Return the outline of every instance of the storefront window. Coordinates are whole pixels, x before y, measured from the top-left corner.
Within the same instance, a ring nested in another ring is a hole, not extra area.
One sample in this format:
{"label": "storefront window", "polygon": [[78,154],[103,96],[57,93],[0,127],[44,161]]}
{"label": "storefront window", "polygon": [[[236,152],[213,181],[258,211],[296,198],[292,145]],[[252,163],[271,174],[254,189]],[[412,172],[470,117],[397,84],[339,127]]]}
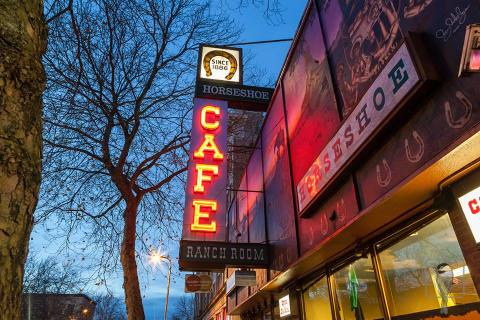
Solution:
{"label": "storefront window", "polygon": [[422,319],[438,315],[443,316],[448,314],[463,315],[472,314],[480,310],[479,299],[447,213],[440,218],[408,236],[392,246],[382,251],[379,255],[385,280],[385,290],[393,319]]}
{"label": "storefront window", "polygon": [[308,289],[304,291],[303,296],[305,315],[305,320],[315,320],[319,319],[326,320],[332,320],[327,278],[325,277],[312,284]]}
{"label": "storefront window", "polygon": [[374,270],[372,264],[370,256],[360,259],[348,265],[342,269],[334,273],[335,287],[337,298],[337,309],[342,320],[358,320],[383,319],[383,315],[380,302]]}

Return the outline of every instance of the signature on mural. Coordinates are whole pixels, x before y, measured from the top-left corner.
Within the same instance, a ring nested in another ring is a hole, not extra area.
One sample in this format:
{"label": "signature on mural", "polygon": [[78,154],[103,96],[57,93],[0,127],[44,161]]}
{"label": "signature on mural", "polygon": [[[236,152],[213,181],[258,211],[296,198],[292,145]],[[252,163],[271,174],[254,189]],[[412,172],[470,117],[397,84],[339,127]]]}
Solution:
{"label": "signature on mural", "polygon": [[445,28],[441,28],[436,31],[436,38],[441,39],[446,43],[456,31],[457,32],[461,26],[465,23],[467,17],[467,13],[470,7],[470,4],[462,10],[457,6],[448,16],[445,20]]}

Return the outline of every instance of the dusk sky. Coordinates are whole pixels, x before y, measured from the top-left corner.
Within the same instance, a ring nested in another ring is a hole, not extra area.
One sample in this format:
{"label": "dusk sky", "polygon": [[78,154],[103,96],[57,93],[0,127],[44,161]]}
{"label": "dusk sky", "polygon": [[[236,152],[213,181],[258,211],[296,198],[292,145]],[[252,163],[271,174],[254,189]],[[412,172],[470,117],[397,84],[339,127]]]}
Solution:
{"label": "dusk sky", "polygon": [[[293,38],[295,32],[306,4],[305,0],[298,1],[281,1],[283,6],[283,24],[269,24],[263,16],[263,8],[248,7],[242,10],[228,9],[223,6],[223,10],[228,10],[228,15],[233,16],[244,29],[240,41],[244,42]],[[142,291],[144,298],[144,302],[147,319],[159,319],[163,317],[164,300],[166,288],[167,265],[163,265],[146,273],[139,264]],[[266,72],[266,78],[276,80],[283,64],[291,42],[276,43],[242,46],[245,56],[253,57],[253,65]],[[60,241],[52,241],[50,231],[55,229],[54,224],[33,229],[29,250],[37,257],[55,256],[61,261],[69,259],[63,252],[57,249],[62,245]],[[169,314],[173,314],[175,298],[184,294],[184,274],[178,273],[178,266],[174,266],[174,272],[175,276],[170,293],[173,302],[169,305]],[[117,296],[123,299],[122,276],[119,272],[118,274],[109,276],[107,283],[108,288]],[[98,294],[106,291],[103,285],[96,286],[92,284],[84,290],[89,294]],[[159,248],[174,257],[178,256],[178,246],[167,248]],[[76,259],[74,263],[81,268],[83,263],[80,259]],[[72,238],[81,241],[82,235],[76,235]],[[146,263],[146,257],[141,257],[142,261]],[[244,83],[248,85],[252,83]]]}

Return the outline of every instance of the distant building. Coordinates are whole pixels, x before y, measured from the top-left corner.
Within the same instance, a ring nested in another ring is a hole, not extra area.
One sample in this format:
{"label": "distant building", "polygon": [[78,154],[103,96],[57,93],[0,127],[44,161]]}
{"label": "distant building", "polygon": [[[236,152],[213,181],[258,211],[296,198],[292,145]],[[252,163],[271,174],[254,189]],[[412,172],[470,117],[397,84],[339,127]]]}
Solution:
{"label": "distant building", "polygon": [[43,294],[29,293],[23,295],[22,316],[22,320],[91,320],[95,311],[96,303],[87,296],[83,294]]}

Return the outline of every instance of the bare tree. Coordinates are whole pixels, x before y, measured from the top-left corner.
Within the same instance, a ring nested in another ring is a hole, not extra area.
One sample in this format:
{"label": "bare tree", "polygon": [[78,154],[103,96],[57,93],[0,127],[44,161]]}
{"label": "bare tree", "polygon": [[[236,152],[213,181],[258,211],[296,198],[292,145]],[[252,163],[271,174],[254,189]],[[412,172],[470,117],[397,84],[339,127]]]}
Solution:
{"label": "bare tree", "polygon": [[110,294],[106,294],[104,295],[95,296],[93,299],[96,303],[96,306],[93,320],[126,320],[125,311],[125,307],[120,299]]}
{"label": "bare tree", "polygon": [[174,315],[173,313],[172,320],[193,320],[194,318],[194,305],[195,307],[194,295],[190,294],[191,295],[182,295],[178,300],[175,306]]}
{"label": "bare tree", "polygon": [[33,214],[36,204],[40,185],[42,114],[42,94],[45,84],[44,70],[41,61],[47,42],[47,30],[43,15],[42,1],[28,1],[0,0],[0,172],[0,314],[3,319],[19,319],[22,287],[23,271],[33,219]]}
{"label": "bare tree", "polygon": [[262,11],[264,16],[265,20],[271,24],[279,24],[284,23],[283,17],[283,13],[284,9],[282,5],[282,0],[227,0],[220,0],[222,4],[226,6],[231,9],[236,10],[244,9],[252,6],[257,9]]}
{"label": "bare tree", "polygon": [[50,218],[48,226],[55,222],[55,236],[65,236],[65,248],[71,249],[79,257],[97,258],[89,269],[103,275],[117,267],[119,250],[128,319],[145,319],[137,267],[138,258],[150,248],[170,238],[177,238],[182,211],[183,193],[182,173],[186,170],[186,148],[189,142],[189,122],[198,44],[203,42],[216,43],[227,43],[238,38],[233,22],[225,17],[211,14],[209,1],[177,0],[79,0],[65,7],[68,13],[51,22],[49,47],[45,59],[48,78],[45,99],[45,128],[44,177],[41,206],[36,218],[40,221]]}
{"label": "bare tree", "polygon": [[44,259],[39,259],[30,253],[25,266],[24,283],[23,291],[26,293],[52,293],[61,294],[82,292],[88,283],[88,279],[83,278],[79,269],[75,267],[72,261],[65,261],[61,263],[53,257],[49,257]]}

